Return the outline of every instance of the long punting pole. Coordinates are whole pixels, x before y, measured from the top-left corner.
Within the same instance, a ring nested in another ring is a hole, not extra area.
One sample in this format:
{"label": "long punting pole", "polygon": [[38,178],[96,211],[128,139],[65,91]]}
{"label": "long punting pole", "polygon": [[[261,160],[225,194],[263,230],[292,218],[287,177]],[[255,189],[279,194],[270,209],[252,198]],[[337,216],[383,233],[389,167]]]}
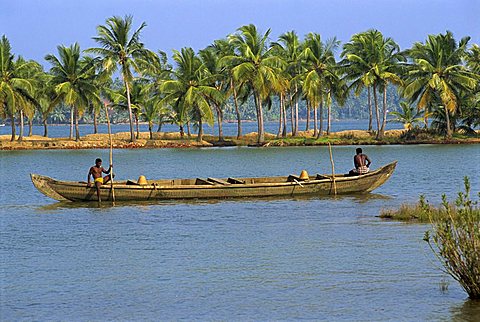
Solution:
{"label": "long punting pole", "polygon": [[[109,116],[106,102],[105,104],[105,110],[107,122],[108,130],[110,145],[110,165],[114,164],[113,163],[113,144],[111,132],[111,128]],[[116,202],[115,201],[115,196],[113,178],[113,167],[111,167],[110,170],[110,179],[111,185],[112,199],[112,203]]]}
{"label": "long punting pole", "polygon": [[335,173],[333,157],[332,152],[331,145],[332,144],[328,143],[329,148],[330,158],[332,170],[332,178],[334,191],[334,195],[337,195],[336,183],[335,178]]}

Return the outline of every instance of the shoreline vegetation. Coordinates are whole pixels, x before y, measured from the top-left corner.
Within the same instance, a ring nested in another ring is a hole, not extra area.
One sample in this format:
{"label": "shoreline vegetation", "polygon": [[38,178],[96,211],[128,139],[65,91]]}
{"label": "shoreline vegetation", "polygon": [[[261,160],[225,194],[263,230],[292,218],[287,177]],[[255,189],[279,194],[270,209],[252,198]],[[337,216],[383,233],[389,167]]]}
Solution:
{"label": "shoreline vegetation", "polygon": [[[391,145],[414,144],[480,144],[480,136],[469,136],[456,134],[449,138],[440,135],[419,131],[397,130],[386,130],[382,140],[377,139],[374,132],[359,130],[350,130],[335,132],[317,138],[313,134],[313,130],[308,131],[300,131],[294,138],[290,133],[284,138],[265,132],[265,142],[260,145],[256,141],[257,136],[256,132],[249,133],[239,138],[235,136],[225,136],[223,140],[218,140],[217,136],[204,134],[201,142],[194,136],[183,136],[178,132],[152,132],[153,140],[148,132],[140,132],[139,138],[134,142],[130,142],[130,132],[121,132],[112,134],[113,149],[142,148],[184,148],[246,146],[259,146],[263,147],[274,146],[319,146],[331,144],[336,145]],[[31,150],[54,149],[105,149],[110,148],[110,144],[108,134],[90,134],[80,137],[79,141],[68,138],[50,138],[37,135],[26,136],[20,141],[10,141],[11,135],[0,135],[0,150]]]}
{"label": "shoreline vegetation", "polygon": [[446,195],[442,194],[442,205],[437,207],[430,205],[422,194],[417,204],[403,204],[397,209],[390,209],[382,210],[379,218],[410,222],[430,223],[431,228],[425,232],[423,240],[428,243],[431,250],[443,266],[444,271],[460,283],[471,299],[480,299],[480,210],[479,206],[480,198],[480,192],[476,192],[478,199],[471,199],[471,185],[468,177],[464,177],[465,192],[459,192],[454,203],[448,201]]}
{"label": "shoreline vegetation", "polygon": [[[97,47],[81,49],[77,41],[70,45],[60,45],[40,62],[26,59],[14,52],[6,35],[0,36],[0,123],[10,123],[12,141],[25,141],[16,145],[2,142],[2,149],[15,149],[41,146],[39,140],[27,139],[24,134],[26,125],[44,124],[44,136],[48,138],[48,125],[52,123],[70,123],[70,139],[76,138],[76,145],[56,139],[43,145],[49,147],[82,148],[90,140],[103,147],[100,140],[80,136],[79,123],[93,123],[96,133],[98,123],[108,116],[113,122],[129,122],[128,143],[118,138],[117,147],[188,145],[201,146],[225,141],[223,129],[224,120],[237,120],[237,139],[228,138],[229,144],[244,145],[304,145],[328,143],[337,144],[382,144],[471,142],[477,139],[458,139],[464,135],[477,136],[480,123],[480,46],[471,43],[469,35],[457,40],[451,32],[427,35],[424,41],[413,43],[410,48],[401,49],[395,41],[378,30],[371,29],[352,35],[348,42],[342,44],[336,37],[325,39],[315,31],[302,36],[293,30],[284,32],[276,39],[271,38],[271,29],[262,32],[253,24],[243,26],[197,51],[190,47],[173,50],[170,55],[161,50],[148,49],[142,40],[142,32],[147,25],[144,21],[136,28],[131,15],[108,17],[92,37]],[[139,122],[148,122],[150,134],[155,125],[176,124],[182,137],[195,135],[197,143],[172,141],[165,143],[141,138],[135,131]],[[357,138],[337,137],[332,130],[334,119],[347,117],[368,119],[367,133],[376,133],[373,139],[369,136],[357,142]],[[386,134],[387,122],[398,122],[408,129],[427,128],[430,134],[414,138],[393,139]],[[265,132],[265,121],[278,121],[277,141]],[[258,123],[255,132],[243,135],[241,123],[245,118]],[[205,124],[218,126],[217,140],[204,134]],[[313,134],[301,135],[300,119],[306,119],[306,130]],[[257,133],[255,140],[249,139],[252,133]]]}

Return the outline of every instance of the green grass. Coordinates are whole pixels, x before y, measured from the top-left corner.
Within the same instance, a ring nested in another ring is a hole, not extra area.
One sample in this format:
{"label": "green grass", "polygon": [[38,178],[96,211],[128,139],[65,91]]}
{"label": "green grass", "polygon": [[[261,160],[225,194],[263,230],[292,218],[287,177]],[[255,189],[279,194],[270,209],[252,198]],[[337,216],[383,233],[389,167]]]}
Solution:
{"label": "green grass", "polygon": [[[384,219],[388,219],[400,221],[411,222],[426,223],[430,223],[431,218],[443,218],[448,215],[444,207],[435,207],[427,204],[423,196],[421,196],[419,202],[415,204],[403,204],[397,209],[385,209],[381,210],[379,217]],[[449,210],[453,213],[457,212],[456,211],[455,207],[450,205]]]}

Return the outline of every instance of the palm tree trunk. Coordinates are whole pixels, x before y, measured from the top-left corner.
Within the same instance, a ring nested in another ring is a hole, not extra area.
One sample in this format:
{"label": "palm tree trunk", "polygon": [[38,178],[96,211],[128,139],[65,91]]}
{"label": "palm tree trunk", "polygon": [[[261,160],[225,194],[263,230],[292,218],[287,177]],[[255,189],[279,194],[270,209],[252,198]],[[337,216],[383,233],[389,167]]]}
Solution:
{"label": "palm tree trunk", "polygon": [[293,136],[296,136],[298,134],[299,120],[298,121],[299,115],[299,107],[298,90],[298,86],[299,85],[295,84],[295,123],[294,132]]}
{"label": "palm tree trunk", "polygon": [[153,134],[152,131],[153,123],[152,121],[149,121],[149,128],[150,140],[154,139],[153,138]]}
{"label": "palm tree trunk", "polygon": [[185,134],[184,131],[184,127],[183,125],[179,125],[180,136],[183,138]]}
{"label": "palm tree trunk", "polygon": [[310,121],[310,105],[308,101],[306,101],[306,112],[307,110],[306,126],[305,131],[309,131]]}
{"label": "palm tree trunk", "polygon": [[319,121],[320,125],[319,126],[319,130],[317,138],[323,135],[323,100],[320,101],[319,110]]}
{"label": "palm tree trunk", "polygon": [[20,110],[19,127],[19,134],[18,141],[22,141],[23,140],[24,128],[24,117],[23,110]]}
{"label": "palm tree trunk", "polygon": [[260,144],[264,143],[264,135],[263,126],[264,128],[263,119],[263,114],[262,103],[260,97],[255,92],[254,96],[255,96],[257,115],[257,124],[258,130],[257,143]]}
{"label": "palm tree trunk", "polygon": [[223,134],[223,113],[220,107],[216,104],[215,103],[215,108],[217,112],[218,132],[218,137],[219,141],[224,141]]}
{"label": "palm tree trunk", "polygon": [[11,124],[11,140],[9,140],[13,142],[15,139],[16,135],[15,120],[13,112],[12,113],[10,116]]}
{"label": "palm tree trunk", "polygon": [[134,130],[133,123],[133,115],[131,106],[130,91],[129,85],[126,79],[126,75],[122,75],[123,77],[126,90],[127,102],[129,115],[130,131],[130,142],[134,142],[135,140]]}
{"label": "palm tree trunk", "polygon": [[139,139],[140,138],[139,127],[138,116],[136,112],[134,116],[135,116],[136,132],[136,139]]}
{"label": "palm tree trunk", "polygon": [[186,123],[187,129],[187,135],[190,140],[191,135],[190,122],[188,122]]}
{"label": "palm tree trunk", "polygon": [[159,116],[157,131],[157,132],[161,132],[162,127],[163,123],[163,117],[161,116]]}
{"label": "palm tree trunk", "polygon": [[260,98],[259,99],[259,142],[257,143],[263,144],[265,140],[264,135],[264,126],[263,111],[262,102]]}
{"label": "palm tree trunk", "polygon": [[318,134],[318,126],[317,119],[318,121],[317,111],[317,107],[314,107],[313,109],[314,125],[314,136],[315,138]]}
{"label": "palm tree trunk", "polygon": [[74,109],[72,105],[70,113],[70,133],[69,138],[72,139],[73,139],[73,135],[74,121]]}
{"label": "palm tree trunk", "polygon": [[33,134],[33,119],[30,118],[28,121],[29,129],[28,135],[30,138]]}
{"label": "palm tree trunk", "polygon": [[279,99],[280,99],[280,103],[279,112],[280,113],[279,118],[279,124],[276,138],[280,138],[282,130],[283,116],[283,101],[282,97],[283,95],[281,92]]}
{"label": "palm tree trunk", "polygon": [[377,139],[379,138],[380,122],[380,118],[378,106],[377,92],[376,85],[374,82],[373,87],[373,92],[375,108],[376,117],[377,125]]}
{"label": "palm tree trunk", "polygon": [[450,124],[450,121],[449,112],[446,106],[447,105],[444,105],[446,121],[447,132],[446,133],[447,138],[451,138],[452,136],[452,132]]}
{"label": "palm tree trunk", "polygon": [[78,141],[80,140],[79,127],[79,114],[78,109],[75,105],[74,109],[75,127],[75,140]]}
{"label": "palm tree trunk", "polygon": [[231,78],[231,82],[230,85],[233,91],[233,95],[235,108],[237,119],[237,139],[238,139],[242,136],[241,117],[238,105],[237,97],[237,93],[233,82],[233,78]]}
{"label": "palm tree trunk", "polygon": [[372,126],[373,114],[371,100],[371,87],[369,86],[367,87],[368,91],[368,100],[369,116],[369,120],[368,131],[372,131]]}
{"label": "palm tree trunk", "polygon": [[48,137],[48,128],[47,123],[47,119],[46,117],[43,121],[44,128],[44,132],[43,136],[46,137]]}
{"label": "palm tree trunk", "polygon": [[290,109],[291,122],[292,136],[293,136],[295,130],[294,127],[294,109],[292,103],[292,95],[290,91],[289,95]]}
{"label": "palm tree trunk", "polygon": [[93,114],[94,130],[94,134],[97,134],[98,133],[97,120],[97,115],[94,109]]}
{"label": "palm tree trunk", "polygon": [[284,139],[287,135],[287,116],[285,100],[285,96],[283,96],[283,123],[282,136]]}
{"label": "palm tree trunk", "polygon": [[384,136],[385,128],[386,124],[387,108],[387,87],[385,84],[383,92],[383,115],[381,128],[379,132],[379,137],[383,138]]}
{"label": "palm tree trunk", "polygon": [[199,130],[198,128],[197,142],[202,142],[203,138],[203,124],[201,114],[198,122]]}
{"label": "palm tree trunk", "polygon": [[331,125],[331,105],[330,100],[327,105],[327,135],[331,134],[330,133]]}

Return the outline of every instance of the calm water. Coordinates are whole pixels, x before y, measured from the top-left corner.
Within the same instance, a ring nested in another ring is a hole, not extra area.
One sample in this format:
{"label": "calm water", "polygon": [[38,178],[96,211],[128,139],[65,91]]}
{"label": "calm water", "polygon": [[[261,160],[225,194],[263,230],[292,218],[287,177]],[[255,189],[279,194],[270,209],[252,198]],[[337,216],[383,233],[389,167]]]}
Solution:
{"label": "calm water", "polygon": [[[276,320],[413,320],[476,321],[480,320],[480,303],[470,301],[457,283],[443,273],[421,237],[428,226],[380,220],[377,216],[382,208],[396,206],[403,202],[414,202],[422,192],[431,201],[437,203],[443,191],[452,199],[462,188],[463,175],[471,176],[473,191],[480,190],[480,152],[476,145],[434,146],[366,146],[365,151],[378,166],[394,160],[400,161],[395,174],[385,185],[370,195],[322,198],[161,203],[96,207],[92,205],[73,206],[49,200],[33,188],[28,175],[35,172],[63,179],[85,180],[87,171],[97,156],[108,160],[108,150],[62,151],[0,151],[2,187],[0,217],[1,301],[0,320]],[[328,149],[323,147],[297,147],[293,148],[264,148],[121,150],[114,153],[117,178],[137,178],[140,174],[157,178],[209,176],[276,175],[298,173],[304,168],[310,173],[330,171]],[[351,166],[354,147],[333,147],[337,171],[346,172]]]}
{"label": "calm water", "polygon": [[[355,130],[364,130],[368,129],[368,120],[339,120],[337,121],[332,121],[332,131]],[[49,125],[48,130],[49,137],[68,137],[70,129],[69,125]],[[235,136],[237,133],[237,123],[223,123],[224,136]],[[242,126],[243,134],[257,131],[257,122],[247,122],[243,121]],[[278,122],[265,122],[265,131],[271,133],[276,134],[278,130]],[[129,131],[129,124],[114,124],[112,127],[112,133],[125,132]],[[93,133],[93,125],[88,125],[84,124],[79,126],[80,136]],[[162,126],[162,132],[178,132],[180,127],[170,124],[166,124]],[[218,135],[218,128],[216,124],[213,128],[206,125],[204,129],[205,134]],[[44,131],[43,125],[33,125],[33,135],[43,135]],[[11,134],[11,127],[7,125],[0,128],[0,135],[4,135]],[[403,126],[398,123],[387,123],[387,129],[399,129]],[[100,124],[98,128],[99,133],[108,133],[106,124]],[[148,125],[144,124],[139,124],[140,131],[144,132],[148,132]],[[302,121],[299,124],[299,130],[305,130],[306,123]],[[28,133],[28,126],[25,126],[25,133]],[[157,126],[154,126],[153,130],[157,131]],[[287,130],[291,131],[290,124]],[[17,136],[19,130],[17,126]],[[192,128],[192,133],[196,132]],[[313,129],[312,124],[309,128]],[[326,122],[324,128],[326,131]]]}

